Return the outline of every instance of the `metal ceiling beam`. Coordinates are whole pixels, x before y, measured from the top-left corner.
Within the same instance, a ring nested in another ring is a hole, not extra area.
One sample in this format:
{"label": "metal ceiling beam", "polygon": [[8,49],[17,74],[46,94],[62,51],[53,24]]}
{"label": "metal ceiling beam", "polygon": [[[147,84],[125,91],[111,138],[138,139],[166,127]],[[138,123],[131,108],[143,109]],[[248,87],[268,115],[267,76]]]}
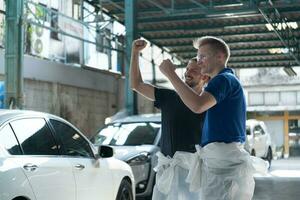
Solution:
{"label": "metal ceiling beam", "polygon": [[208,9],[206,6],[199,2],[195,0],[188,0],[199,7],[200,7],[204,9]]}
{"label": "metal ceiling beam", "polygon": [[[213,23],[209,24],[203,24],[205,23],[189,26],[184,25],[171,27],[170,26],[160,27],[162,26],[155,27],[157,26],[148,26],[144,28],[139,28],[139,32],[144,33],[149,33],[164,32],[175,31],[192,30],[196,31],[212,29],[234,29],[246,27],[261,26],[265,26],[267,23],[264,18],[260,19],[256,21],[250,22],[248,20],[240,21],[227,21],[226,23],[222,24],[217,24]],[[288,22],[291,22],[300,21],[300,17],[291,17]]]}
{"label": "metal ceiling beam", "polygon": [[[218,2],[211,1],[212,3],[213,4],[209,3],[207,5],[196,1],[194,0],[188,0],[192,3],[178,3],[175,5],[177,6],[169,7],[174,9],[174,11],[186,12],[186,13],[190,12],[194,10],[200,10],[204,11],[209,9],[214,10],[218,10],[214,8],[218,8],[226,6],[227,6],[231,3],[225,3],[224,5],[224,1],[220,3]],[[140,13],[145,14],[158,13],[162,10],[160,8],[156,7],[147,7],[149,8],[139,9],[139,10]],[[113,10],[112,12],[111,10],[111,14],[115,14],[118,15],[123,13],[118,11]],[[247,7],[254,6],[247,3],[249,2],[245,2],[243,6],[239,6],[242,7]],[[120,3],[120,1],[113,1],[116,3]],[[195,3],[196,3],[198,7],[195,8]]]}
{"label": "metal ceiling beam", "polygon": [[[253,31],[246,29],[241,32],[241,30],[237,30],[240,32],[221,32],[211,31],[211,33],[206,32],[202,33],[187,34],[173,35],[168,34],[166,35],[161,36],[160,34],[154,36],[146,34],[147,38],[148,39],[154,41],[159,42],[160,40],[165,41],[180,39],[188,39],[201,37],[207,35],[215,36],[223,38],[232,37],[236,37],[245,38],[253,36],[260,37],[266,37],[275,36],[277,37],[275,33],[272,30],[271,32],[265,29]],[[299,37],[300,33],[300,30],[296,30],[295,32]]]}
{"label": "metal ceiling beam", "polygon": [[[291,56],[288,54],[282,54],[284,53],[277,54],[267,53],[269,54],[263,53],[262,54],[256,53],[251,53],[253,54],[239,55],[235,55],[231,54],[230,59],[234,58],[239,59],[246,59],[248,58],[253,59],[251,58],[255,59],[259,59],[263,58],[270,59],[276,57],[285,57],[289,58]],[[190,56],[181,56],[185,59],[191,58],[190,57]],[[195,55],[195,52],[194,53]]]}
{"label": "metal ceiling beam", "polygon": [[253,8],[252,9],[246,8],[242,9],[237,9],[230,11],[207,10],[201,11],[204,9],[197,9],[199,10],[194,9],[193,11],[183,11],[181,12],[177,11],[177,13],[171,13],[173,14],[167,16],[165,15],[159,15],[150,17],[149,14],[143,14],[141,13],[138,17],[138,22],[142,24],[171,22],[176,22],[199,19],[197,20],[206,19],[230,19],[245,15],[244,17],[251,15],[254,15],[259,16],[257,9]]}
{"label": "metal ceiling beam", "polygon": [[[211,33],[206,33],[208,32],[203,33],[185,34],[175,35],[171,35],[169,34],[161,36],[160,34],[154,36],[148,35],[146,35],[149,40],[160,41],[160,40],[164,41],[180,39],[188,39],[201,37],[207,35],[216,36],[227,37],[225,36],[234,37],[239,37],[237,36],[243,37],[256,36],[275,35],[275,33],[267,31],[268,30],[261,30],[253,32],[252,31],[247,29],[242,32],[233,32],[228,33],[226,32],[220,32],[216,33],[215,31],[211,31]],[[299,33],[300,35],[300,30]]]}
{"label": "metal ceiling beam", "polygon": [[[286,63],[282,63],[275,65],[270,65],[266,66],[265,64],[249,65],[245,65],[233,64],[228,63],[228,65],[230,68],[237,69],[245,69],[262,68],[281,68],[286,66],[287,65]],[[184,68],[186,67],[186,63],[189,61],[187,59],[185,64],[175,66],[177,67],[175,68]]]}
{"label": "metal ceiling beam", "polygon": [[274,65],[274,64],[276,65],[282,63],[294,63],[296,62],[292,59],[276,59],[278,60],[268,61],[270,60],[266,61],[264,60],[248,61],[249,62],[241,61],[233,61],[229,60],[228,63],[232,64],[245,65],[255,65],[257,63],[261,63],[269,65]]}
{"label": "metal ceiling beam", "polygon": [[[219,19],[231,19],[243,17],[257,17],[261,16],[261,15],[257,9],[257,7],[247,7],[243,8],[239,8],[231,10],[225,9],[227,10],[210,10],[212,9],[204,10],[200,9],[197,10],[181,12],[177,11],[177,13],[172,13],[167,15],[155,14],[146,14],[141,12],[139,16],[138,17],[138,21],[140,24],[157,23],[172,22],[176,22],[199,19],[198,20],[206,19],[210,19],[214,20]],[[290,14],[296,13],[300,11],[300,5],[296,6],[298,7],[289,8],[288,10],[286,9],[282,11],[285,15]]]}
{"label": "metal ceiling beam", "polygon": [[[264,47],[263,48],[257,49],[258,48],[246,49],[241,49],[243,50],[235,49],[231,49],[231,56],[242,56],[253,55],[257,55],[262,54],[269,55],[271,54],[268,49],[269,48]],[[181,52],[180,55],[184,57],[186,56],[184,55],[190,55],[195,54],[195,51],[190,51],[192,52]],[[279,54],[274,54],[277,55]],[[281,54],[283,54],[282,52]]]}
{"label": "metal ceiling beam", "polygon": [[[281,41],[277,39],[271,38],[272,39],[267,39],[261,38],[263,39],[257,38],[253,38],[249,39],[249,38],[245,41],[227,41],[226,43],[229,45],[253,45],[258,42],[261,44],[262,43],[280,43]],[[174,43],[172,44],[161,44],[160,42],[160,45],[165,46],[167,48],[186,47],[191,47],[193,45],[192,41],[188,41],[190,42],[182,42],[179,44]],[[299,39],[300,37],[296,38]]]}
{"label": "metal ceiling beam", "polygon": [[[205,13],[205,14],[197,12],[193,13],[194,12],[186,13],[186,12],[179,15],[158,16],[154,16],[151,18],[148,16],[138,17],[138,22],[143,25],[159,23],[166,23],[173,22],[173,23],[177,22],[181,22],[193,20],[212,19],[216,20],[217,19],[233,19],[237,17],[238,14],[240,18],[241,17],[247,17],[251,16],[253,17],[258,16],[256,17],[262,16],[258,12],[257,10],[253,9],[249,10],[249,9],[245,10],[242,10],[244,11],[238,10],[232,11],[233,16],[228,16],[228,10],[226,13],[225,11],[213,12],[213,14],[220,13],[219,15],[223,14],[225,16],[219,17],[208,17],[209,13]],[[240,13],[244,12],[248,14],[243,15]]]}
{"label": "metal ceiling beam", "polygon": [[265,68],[281,68],[285,66],[283,65],[276,65],[278,66],[271,65],[266,67],[265,65],[251,66],[236,66],[232,65],[234,66],[230,66],[230,68],[237,69],[250,69]]}
{"label": "metal ceiling beam", "polygon": [[234,63],[241,62],[245,63],[248,62],[258,63],[265,62],[278,62],[285,61],[292,62],[293,60],[294,59],[290,57],[286,58],[278,57],[275,56],[271,57],[259,57],[261,58],[255,57],[243,59],[237,58],[235,57],[231,57],[230,59],[230,63]]}
{"label": "metal ceiling beam", "polygon": [[101,0],[101,3],[108,3],[112,4],[112,5],[120,10],[124,13],[125,11],[125,9],[121,6],[117,4],[117,2],[110,0]]}
{"label": "metal ceiling beam", "polygon": [[170,10],[161,5],[153,0],[146,0],[153,5],[161,10],[166,14],[170,14]]}
{"label": "metal ceiling beam", "polygon": [[[280,42],[280,40],[275,38],[261,38],[257,37],[259,38],[241,38],[234,40],[225,40],[227,44],[232,45],[238,45],[251,43],[258,42],[268,42],[266,43],[273,42]],[[168,48],[181,47],[193,45],[193,41],[191,40],[192,41],[180,42],[180,44],[172,43],[159,43],[159,44]],[[295,37],[299,40],[300,38],[300,37]]]}
{"label": "metal ceiling beam", "polygon": [[[224,3],[224,1],[220,3],[216,2],[213,2],[213,5],[206,5],[202,3],[207,8],[200,8],[202,7],[195,8],[195,4],[191,3],[179,4],[177,3],[175,7],[171,5],[170,10],[173,10],[174,15],[176,12],[181,14],[184,13],[195,13],[193,14],[199,13],[197,14],[202,13],[204,14],[208,12],[213,15],[214,14],[219,11],[219,15],[221,15],[222,11],[218,10],[218,8],[230,5],[229,3]],[[242,12],[247,13],[247,11],[251,11],[249,12],[256,11],[257,13],[256,5],[247,1],[243,1],[244,6],[237,6],[229,8],[226,8],[227,12],[229,9],[229,11],[240,10],[242,14]],[[276,5],[279,10],[282,11],[290,11],[299,9],[299,2],[285,1],[285,4]],[[162,9],[155,7],[147,7],[149,8],[139,9],[139,13],[143,16],[146,16],[150,14],[157,14],[161,13]],[[120,10],[110,10],[110,14],[113,15],[122,15],[125,13],[118,11]],[[115,3],[120,3],[123,1],[112,1]]]}
{"label": "metal ceiling beam", "polygon": [[[266,45],[258,47],[251,47],[247,46],[239,47],[230,47],[231,50],[241,51],[246,50],[263,50],[275,48],[284,48],[286,47],[281,44],[279,45],[272,45],[268,46]],[[188,48],[177,50],[172,50],[169,52],[174,53],[178,55],[181,53],[187,53],[192,52],[190,53],[196,52],[196,49],[195,49],[191,46]]]}
{"label": "metal ceiling beam", "polygon": [[[274,5],[271,0],[267,0],[269,1],[265,1],[268,6],[269,4],[271,8],[269,9],[258,8],[261,13],[264,17],[267,22],[272,25],[274,31],[285,47],[289,49],[289,54],[294,58],[298,65],[300,65],[300,43],[299,38],[295,37],[294,34],[294,30],[287,24],[288,22],[286,18],[282,17],[280,13],[274,6]],[[277,29],[277,27],[280,23],[282,27],[284,24],[286,28]]]}

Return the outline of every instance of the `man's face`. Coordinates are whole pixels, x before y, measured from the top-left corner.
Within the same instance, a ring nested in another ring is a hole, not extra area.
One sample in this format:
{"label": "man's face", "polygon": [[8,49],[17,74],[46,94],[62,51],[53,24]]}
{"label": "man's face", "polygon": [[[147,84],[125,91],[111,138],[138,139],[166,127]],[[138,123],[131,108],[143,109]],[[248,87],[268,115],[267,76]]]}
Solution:
{"label": "man's face", "polygon": [[188,66],[187,64],[185,75],[184,73],[185,79],[185,83],[192,88],[199,84],[201,80],[202,76],[201,72],[201,68],[199,66],[196,61],[189,61]]}
{"label": "man's face", "polygon": [[201,69],[201,73],[205,75],[211,75],[214,69],[214,68],[217,64],[217,59],[214,52],[211,50],[209,45],[203,45],[198,49],[197,56],[197,63],[200,67]]}

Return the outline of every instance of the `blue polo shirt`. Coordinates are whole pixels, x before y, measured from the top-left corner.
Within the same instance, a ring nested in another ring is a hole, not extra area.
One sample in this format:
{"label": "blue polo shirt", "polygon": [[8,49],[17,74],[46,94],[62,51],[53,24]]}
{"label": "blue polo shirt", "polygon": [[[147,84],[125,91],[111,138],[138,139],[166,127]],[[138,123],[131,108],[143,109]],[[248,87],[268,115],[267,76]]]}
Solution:
{"label": "blue polo shirt", "polygon": [[219,74],[212,78],[205,89],[205,91],[213,95],[217,102],[217,104],[208,110],[206,114],[202,135],[202,139],[201,144],[202,147],[209,143],[216,142],[223,142],[227,143],[236,142],[245,142],[246,111],[246,106],[244,93],[241,85],[239,81],[233,73],[232,69],[228,68],[224,68]]}

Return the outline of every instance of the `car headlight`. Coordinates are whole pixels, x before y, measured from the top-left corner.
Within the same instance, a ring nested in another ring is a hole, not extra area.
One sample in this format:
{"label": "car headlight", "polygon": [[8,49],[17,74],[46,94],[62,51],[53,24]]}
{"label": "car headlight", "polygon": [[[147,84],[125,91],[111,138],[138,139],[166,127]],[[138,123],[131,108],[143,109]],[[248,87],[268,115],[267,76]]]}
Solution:
{"label": "car headlight", "polygon": [[129,165],[140,165],[144,164],[150,160],[150,153],[146,152],[143,152],[139,154],[134,156],[134,157],[131,158],[126,161]]}

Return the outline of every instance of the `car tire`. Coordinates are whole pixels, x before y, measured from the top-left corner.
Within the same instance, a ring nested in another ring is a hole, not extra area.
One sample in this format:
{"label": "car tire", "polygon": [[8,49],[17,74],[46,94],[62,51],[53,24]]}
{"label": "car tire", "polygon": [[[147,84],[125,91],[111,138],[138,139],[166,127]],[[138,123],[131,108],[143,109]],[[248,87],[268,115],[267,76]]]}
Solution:
{"label": "car tire", "polygon": [[256,156],[256,153],[254,149],[252,149],[250,155],[252,156]]}
{"label": "car tire", "polygon": [[269,146],[268,150],[267,155],[265,158],[265,160],[267,160],[269,164],[269,168],[270,168],[273,157],[272,152],[272,150]]}
{"label": "car tire", "polygon": [[120,185],[116,200],[133,200],[134,198],[133,199],[132,187],[128,180],[122,180],[121,184]]}

